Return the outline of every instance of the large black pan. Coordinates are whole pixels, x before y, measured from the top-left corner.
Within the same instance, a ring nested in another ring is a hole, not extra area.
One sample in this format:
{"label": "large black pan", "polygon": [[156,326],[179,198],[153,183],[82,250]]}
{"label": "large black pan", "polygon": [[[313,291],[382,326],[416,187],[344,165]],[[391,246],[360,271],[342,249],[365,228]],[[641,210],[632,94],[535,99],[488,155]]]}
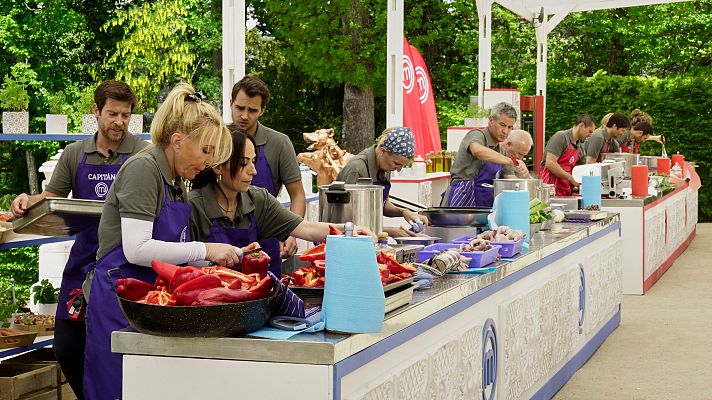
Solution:
{"label": "large black pan", "polygon": [[[263,299],[221,305],[207,306],[162,306],[139,303],[116,296],[123,314],[132,328],[139,332],[159,336],[190,337],[216,337],[239,336],[258,330],[267,322],[275,308],[277,299],[281,290],[280,282],[273,282],[274,291],[271,297]],[[111,276],[110,280],[114,286]]]}
{"label": "large black pan", "polygon": [[492,208],[478,207],[432,207],[425,210],[419,211],[419,214],[427,216],[431,224],[437,226],[482,226],[487,225],[487,215],[492,212]]}

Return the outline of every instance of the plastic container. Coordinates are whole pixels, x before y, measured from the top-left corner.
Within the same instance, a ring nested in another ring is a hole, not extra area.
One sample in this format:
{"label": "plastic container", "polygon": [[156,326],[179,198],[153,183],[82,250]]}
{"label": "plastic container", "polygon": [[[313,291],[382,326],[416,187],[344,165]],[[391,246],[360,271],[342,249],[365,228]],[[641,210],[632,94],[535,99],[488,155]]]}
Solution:
{"label": "plastic container", "polygon": [[[471,258],[469,268],[481,268],[496,261],[500,246],[493,245],[491,249],[479,252],[460,252],[461,255],[465,257]],[[459,249],[460,245],[452,243],[438,243],[424,247],[418,255],[418,260],[422,263],[434,255],[444,250],[451,249]]]}
{"label": "plastic container", "polygon": [[386,232],[380,232],[377,236],[377,242],[375,246],[376,253],[383,253],[389,256],[394,259],[396,259],[396,253],[395,249],[388,244],[388,240],[389,236]]}
{"label": "plastic container", "polygon": [[[490,241],[490,245],[495,246],[500,246],[499,252],[500,256],[507,258],[511,257],[517,254],[521,251],[524,243],[524,238],[523,238],[515,242],[514,241],[502,242],[498,242]],[[457,238],[452,241],[453,243],[458,245],[463,244],[468,244],[476,236],[463,236]]]}

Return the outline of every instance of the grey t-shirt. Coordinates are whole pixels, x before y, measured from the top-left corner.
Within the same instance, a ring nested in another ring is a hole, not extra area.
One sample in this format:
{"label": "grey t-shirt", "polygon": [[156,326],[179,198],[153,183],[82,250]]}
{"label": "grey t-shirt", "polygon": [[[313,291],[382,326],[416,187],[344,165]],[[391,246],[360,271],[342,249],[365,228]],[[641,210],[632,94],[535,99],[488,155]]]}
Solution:
{"label": "grey t-shirt", "polygon": [[615,138],[608,138],[607,129],[606,127],[601,127],[594,131],[591,137],[588,138],[585,143],[585,156],[597,159],[601,153],[610,153],[619,152],[619,145]]}
{"label": "grey t-shirt", "polygon": [[[467,133],[460,144],[455,160],[451,168],[451,181],[455,182],[460,181],[466,181],[475,179],[484,165],[484,162],[473,156],[469,149],[470,144],[475,142],[506,155],[506,150],[492,139],[490,133],[480,130],[474,129]],[[514,169],[510,166],[503,166],[500,175],[515,175]]]}
{"label": "grey t-shirt", "polygon": [[276,238],[281,241],[285,240],[303,220],[302,218],[287,209],[264,189],[251,186],[246,193],[238,193],[238,207],[234,222],[224,216],[217,202],[214,186],[210,184],[200,189],[194,189],[188,193],[188,200],[192,206],[191,227],[191,240],[207,242],[211,232],[212,220],[217,218],[220,226],[228,228],[241,228],[245,229],[250,227],[251,221],[248,215],[252,211],[257,228],[257,242],[270,238]]}
{"label": "grey t-shirt", "polygon": [[258,122],[255,134],[255,141],[258,146],[264,145],[264,152],[272,173],[273,182],[277,193],[279,192],[283,184],[287,184],[301,180],[301,174],[297,160],[295,150],[290,138],[286,135],[263,125]]}
{"label": "grey t-shirt", "polygon": [[384,184],[390,181],[390,173],[378,169],[376,158],[376,145],[367,148],[351,159],[338,174],[336,180],[345,182],[348,184],[357,184],[359,178],[370,178],[375,182]]}
{"label": "grey t-shirt", "polygon": [[117,165],[122,163],[125,156],[129,157],[137,153],[142,149],[148,146],[148,143],[131,134],[126,135],[115,152],[108,157],[104,157],[97,149],[96,144],[96,134],[88,138],[68,145],[66,146],[59,159],[52,175],[52,178],[46,188],[48,192],[65,197],[72,191],[76,191],[76,170],[84,155],[88,155],[85,163],[93,165]]}
{"label": "grey t-shirt", "polygon": [[102,214],[99,227],[99,249],[97,253],[98,259],[122,243],[121,228],[121,218],[130,218],[153,222],[160,213],[164,206],[166,191],[171,201],[184,201],[185,188],[182,180],[179,176],[174,184],[172,180],[171,173],[163,148],[156,146],[151,146],[125,162],[119,171],[114,182],[107,195]]}
{"label": "grey t-shirt", "polygon": [[568,149],[569,144],[574,144],[579,153],[579,163],[585,156],[583,145],[583,143],[579,141],[574,142],[573,132],[572,128],[567,130],[556,132],[549,140],[545,148],[545,154],[541,164],[544,168],[546,161],[546,153],[550,153],[554,155],[558,158]]}

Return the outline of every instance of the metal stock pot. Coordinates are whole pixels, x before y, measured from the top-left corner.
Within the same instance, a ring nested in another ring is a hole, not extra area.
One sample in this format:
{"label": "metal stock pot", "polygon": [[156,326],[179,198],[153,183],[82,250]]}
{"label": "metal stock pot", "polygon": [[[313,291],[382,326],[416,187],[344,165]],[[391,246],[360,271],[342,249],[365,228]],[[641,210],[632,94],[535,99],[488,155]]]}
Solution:
{"label": "metal stock pot", "polygon": [[362,184],[347,184],[338,181],[328,185],[319,186],[319,221],[323,222],[340,223],[351,222],[359,226],[365,226],[373,232],[382,232],[383,206],[383,187],[379,185],[373,185],[369,179]]}
{"label": "metal stock pot", "polygon": [[494,179],[494,195],[495,197],[504,190],[527,190],[530,195],[530,200],[537,198],[543,201],[547,202],[549,198],[549,191],[548,187],[543,187],[541,180],[537,179]]}

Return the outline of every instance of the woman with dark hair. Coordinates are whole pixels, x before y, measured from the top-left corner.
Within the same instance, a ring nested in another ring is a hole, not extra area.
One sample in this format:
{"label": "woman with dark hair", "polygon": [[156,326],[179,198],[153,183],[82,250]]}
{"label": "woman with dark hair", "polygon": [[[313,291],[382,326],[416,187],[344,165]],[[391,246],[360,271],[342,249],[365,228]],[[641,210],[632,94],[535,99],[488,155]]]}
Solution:
{"label": "woman with dark hair", "polygon": [[[196,240],[212,243],[219,242],[241,247],[268,239],[276,238],[282,241],[291,236],[309,241],[321,241],[329,234],[329,223],[306,221],[282,206],[266,189],[250,185],[257,173],[256,166],[257,158],[255,140],[234,124],[228,127],[231,133],[233,146],[232,155],[227,161],[198,174],[192,182],[193,189],[188,193],[188,200],[192,206],[191,235]],[[357,232],[373,235],[369,230],[357,227]],[[343,229],[343,225],[334,225],[339,229]]]}

